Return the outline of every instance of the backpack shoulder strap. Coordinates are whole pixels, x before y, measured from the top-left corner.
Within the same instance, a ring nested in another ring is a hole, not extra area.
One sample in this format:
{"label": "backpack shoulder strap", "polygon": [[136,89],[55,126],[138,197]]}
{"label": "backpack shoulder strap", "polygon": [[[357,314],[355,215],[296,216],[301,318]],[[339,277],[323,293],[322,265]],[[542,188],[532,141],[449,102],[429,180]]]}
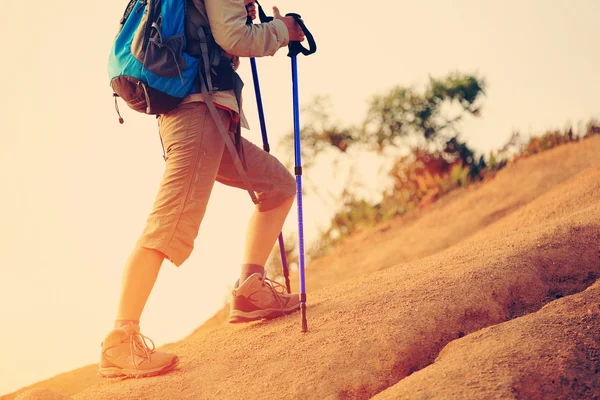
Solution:
{"label": "backpack shoulder strap", "polygon": [[202,96],[215,123],[230,153],[232,159],[240,177],[254,204],[258,204],[258,200],[244,166],[243,166],[236,148],[218,113],[217,109],[208,90],[202,74],[199,74],[200,83]]}
{"label": "backpack shoulder strap", "polygon": [[213,91],[213,85],[210,71],[210,67],[209,44],[209,38],[203,26],[197,28],[197,33],[199,40],[203,65],[204,74],[206,77],[206,84],[209,92]]}

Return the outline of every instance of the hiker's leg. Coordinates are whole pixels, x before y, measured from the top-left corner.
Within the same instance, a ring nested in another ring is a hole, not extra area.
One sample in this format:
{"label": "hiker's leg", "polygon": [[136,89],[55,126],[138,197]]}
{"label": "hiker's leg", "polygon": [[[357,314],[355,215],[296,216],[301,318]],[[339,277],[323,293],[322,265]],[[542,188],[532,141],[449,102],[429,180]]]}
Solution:
{"label": "hiker's leg", "polygon": [[[129,321],[138,321],[155,282],[164,259],[168,258],[177,266],[181,265],[190,254],[213,187],[222,156],[224,145],[204,104],[198,103],[187,103],[160,118],[160,132],[166,151],[167,158],[165,169],[153,210],[148,219],[145,229],[127,262],[125,267],[117,320],[122,320],[125,324]],[[228,114],[222,111],[223,122],[228,126]]]}
{"label": "hiker's leg", "polygon": [[[284,166],[273,156],[246,140],[242,138],[242,142],[246,159],[247,170],[248,176],[259,201],[249,223],[247,231],[243,264],[259,267],[264,267],[271,251],[293,203],[296,192],[296,184],[295,179]],[[225,150],[217,178],[220,183],[244,189],[244,182],[240,179],[234,166],[229,152]],[[242,280],[247,274],[243,266],[242,275]]]}
{"label": "hiker's leg", "polygon": [[243,263],[246,264],[265,265],[276,241],[282,229],[284,223],[294,202],[294,196],[286,199],[276,207],[266,211],[260,211],[257,206],[249,222],[246,235],[245,249]]}
{"label": "hiker's leg", "polygon": [[[182,105],[160,119],[160,127],[161,135],[166,152],[166,167],[152,212],[148,218],[146,227],[136,246],[158,251],[174,264],[179,267],[192,252],[201,222],[204,216],[221,161],[224,148],[224,142],[204,103],[196,102]],[[218,110],[226,129],[230,123],[230,116],[226,111]]]}
{"label": "hiker's leg", "polygon": [[150,249],[136,247],[131,254],[125,266],[123,274],[120,297],[115,328],[118,328],[131,322],[138,323],[143,310],[157,277],[164,258],[163,254],[157,251]]}
{"label": "hiker's leg", "polygon": [[[203,103],[190,103],[179,106],[171,112],[160,117],[160,132],[166,151],[167,159],[165,169],[153,210],[148,219],[144,231],[126,264],[116,325],[117,329],[111,331],[103,341],[99,371],[102,376],[151,376],[171,370],[177,365],[179,358],[173,354],[145,349],[139,340],[139,319],[165,257],[179,267],[191,253],[221,161],[224,143]],[[220,112],[226,127],[230,124],[230,116],[225,111]]]}

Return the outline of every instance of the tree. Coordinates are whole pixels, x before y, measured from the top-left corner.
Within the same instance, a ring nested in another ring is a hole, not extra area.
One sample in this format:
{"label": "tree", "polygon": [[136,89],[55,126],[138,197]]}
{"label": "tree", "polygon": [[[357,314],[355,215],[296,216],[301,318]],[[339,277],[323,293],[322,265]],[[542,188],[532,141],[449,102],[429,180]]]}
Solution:
{"label": "tree", "polygon": [[[467,115],[479,116],[481,109],[481,99],[484,94],[485,80],[474,75],[455,72],[439,79],[432,78],[422,91],[411,87],[396,86],[384,95],[375,95],[371,101],[365,120],[361,127],[343,126],[331,117],[329,100],[324,97],[316,97],[311,104],[303,109],[308,121],[302,128],[302,155],[305,168],[309,168],[320,155],[332,150],[338,150],[337,154],[345,154],[351,146],[359,146],[382,153],[388,148],[403,147],[405,139],[414,139],[420,146],[431,145],[442,151],[449,140],[459,135],[458,124]],[[282,144],[289,148],[293,142],[293,132],[283,139]]]}
{"label": "tree", "polygon": [[[458,135],[457,125],[463,118],[467,114],[478,116],[481,108],[480,99],[484,93],[485,84],[484,80],[473,75],[465,75],[455,72],[441,79],[430,78],[429,83],[421,93],[413,88],[396,87],[386,94],[374,97],[371,104],[357,142],[362,142],[381,153],[389,146],[396,147],[402,145],[402,139],[409,137],[431,141],[445,142]],[[458,110],[453,113],[448,110],[449,106],[458,106]]]}
{"label": "tree", "polygon": [[[303,108],[302,112],[308,122],[303,125],[301,132],[302,147],[301,147],[303,167],[308,169],[313,165],[317,157],[327,151],[334,149],[338,150],[343,153],[347,152],[348,147],[357,140],[354,133],[357,129],[353,127],[342,127],[338,121],[333,121],[330,111],[331,104],[330,99],[324,96],[319,96],[314,98],[310,105]],[[288,149],[293,148],[294,136],[293,132],[285,137],[279,145]]]}

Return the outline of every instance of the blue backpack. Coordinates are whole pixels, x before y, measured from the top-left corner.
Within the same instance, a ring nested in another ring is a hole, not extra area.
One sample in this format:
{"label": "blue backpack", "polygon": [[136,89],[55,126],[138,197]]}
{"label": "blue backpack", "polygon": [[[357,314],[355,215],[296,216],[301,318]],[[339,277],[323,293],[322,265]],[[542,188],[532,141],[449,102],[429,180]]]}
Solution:
{"label": "blue backpack", "polygon": [[109,71],[110,83],[116,95],[124,99],[132,109],[149,114],[160,114],[170,111],[191,91],[198,74],[198,59],[190,56],[184,50],[186,45],[185,30],[185,2],[181,0],[131,0],[128,5],[121,20],[121,25],[109,58]]}
{"label": "blue backpack", "polygon": [[121,97],[133,110],[152,115],[164,114],[175,108],[187,94],[200,92],[199,81],[204,80],[208,91],[227,90],[233,87],[233,69],[229,61],[221,56],[221,50],[214,40],[207,21],[195,31],[190,34],[193,40],[191,48],[187,50],[186,19],[187,7],[195,7],[190,0],[130,0],[120,22],[120,28],[111,51],[108,65],[110,84],[114,92],[114,97]]}

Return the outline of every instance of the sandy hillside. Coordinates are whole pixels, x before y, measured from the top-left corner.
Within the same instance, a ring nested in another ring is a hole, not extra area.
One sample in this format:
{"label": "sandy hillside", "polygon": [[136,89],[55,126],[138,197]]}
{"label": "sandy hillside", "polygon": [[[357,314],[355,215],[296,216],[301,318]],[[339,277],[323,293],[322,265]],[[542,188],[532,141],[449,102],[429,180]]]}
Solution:
{"label": "sandy hillside", "polygon": [[512,398],[533,399],[567,399],[598,398],[600,394],[600,281],[583,293],[554,301],[538,312],[501,324],[487,328],[452,342],[444,348],[433,365],[415,373],[379,395],[374,399],[508,399]]}
{"label": "sandy hillside", "polygon": [[[278,398],[369,398],[379,394],[383,398],[446,398],[455,396],[481,399],[498,398],[593,398],[600,395],[597,381],[600,353],[600,286],[592,286],[600,275],[600,136],[579,143],[566,145],[508,166],[492,181],[454,193],[417,214],[397,220],[349,239],[329,256],[310,264],[308,271],[310,333],[303,335],[299,332],[299,316],[238,326],[221,325],[222,314],[172,348],[182,357],[179,369],[165,376],[140,380],[91,380],[91,368],[79,370],[78,385],[65,385],[74,373],[64,374],[39,385],[81,399],[130,399]],[[26,393],[18,398],[41,398]]]}

